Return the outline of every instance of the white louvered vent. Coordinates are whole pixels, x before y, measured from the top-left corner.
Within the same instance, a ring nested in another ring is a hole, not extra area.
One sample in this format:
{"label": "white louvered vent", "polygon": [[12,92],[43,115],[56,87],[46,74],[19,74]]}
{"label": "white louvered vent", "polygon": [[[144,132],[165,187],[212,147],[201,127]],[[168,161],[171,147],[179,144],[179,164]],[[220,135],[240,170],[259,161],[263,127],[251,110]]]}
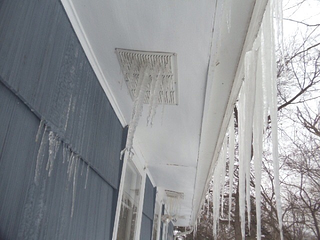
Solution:
{"label": "white louvered vent", "polygon": [[169,190],[165,190],[165,192],[168,198],[179,199],[184,199],[184,193],[182,192],[178,192]]}
{"label": "white louvered vent", "polygon": [[177,59],[175,53],[151,52],[139,51],[123,49],[116,49],[116,52],[123,76],[133,101],[137,98],[137,94],[136,87],[137,89],[140,74],[147,69],[150,78],[145,95],[144,102],[146,104],[150,102],[150,94],[155,85],[153,80],[160,81],[160,85],[158,88],[157,93],[158,104],[174,105],[178,104],[177,73]]}

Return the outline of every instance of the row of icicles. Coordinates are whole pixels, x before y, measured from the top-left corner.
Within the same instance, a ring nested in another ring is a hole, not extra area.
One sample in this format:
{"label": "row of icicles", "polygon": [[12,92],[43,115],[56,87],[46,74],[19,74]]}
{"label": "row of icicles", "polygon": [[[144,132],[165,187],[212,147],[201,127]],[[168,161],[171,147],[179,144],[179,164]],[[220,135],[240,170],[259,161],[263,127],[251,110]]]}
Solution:
{"label": "row of icicles", "polygon": [[132,158],[133,154],[133,141],[137,126],[138,126],[141,115],[142,115],[144,102],[147,90],[150,90],[149,105],[149,110],[147,120],[147,125],[152,125],[156,110],[159,104],[159,92],[162,91],[164,92],[167,91],[169,86],[168,81],[163,74],[167,67],[159,66],[151,67],[147,64],[140,67],[139,74],[137,82],[136,91],[131,120],[129,126],[127,140],[125,149],[122,150],[121,155],[121,159],[126,150],[129,154],[129,158]]}
{"label": "row of icicles", "polygon": [[[84,188],[85,189],[87,188],[88,178],[90,167],[90,165],[86,162],[77,154],[70,148],[70,146],[62,142],[58,135],[51,130],[44,122],[44,120],[41,120],[35,142],[37,142],[41,139],[40,145],[37,156],[35,172],[34,177],[34,183],[38,186],[40,182],[41,173],[43,164],[46,164],[45,168],[49,177],[51,177],[58,151],[61,144],[63,148],[62,150],[63,158],[63,164],[67,163],[67,173],[68,181],[72,181],[72,197],[71,218],[73,215],[76,196],[76,190],[77,180],[80,162],[82,162],[81,175],[83,175],[85,163],[86,165],[86,176]],[[48,155],[47,162],[45,163],[45,159],[46,151],[48,151]],[[41,135],[42,129],[44,129],[42,134],[42,138]]]}
{"label": "row of icicles", "polygon": [[[263,151],[269,147],[272,151],[276,205],[279,229],[281,239],[283,239],[282,226],[282,216],[280,192],[278,151],[277,114],[277,87],[275,47],[274,22],[274,18],[281,22],[282,7],[281,3],[274,1],[270,1],[266,9],[259,33],[255,41],[251,50],[246,53],[243,71],[244,81],[240,91],[237,105],[238,113],[238,134],[237,138],[239,147],[238,156],[235,155],[235,121],[233,113],[230,120],[228,131],[223,142],[218,159],[216,163],[213,175],[212,191],[213,215],[213,235],[216,239],[219,225],[219,219],[224,217],[223,212],[224,200],[225,192],[224,188],[226,179],[229,179],[228,206],[228,214],[229,228],[231,219],[233,186],[234,162],[235,157],[239,158],[239,212],[241,224],[241,229],[242,239],[245,239],[246,210],[247,212],[247,225],[250,231],[251,219],[250,188],[250,169],[253,162],[256,208],[257,234],[257,239],[261,240],[261,182]],[[266,142],[266,134],[267,129],[271,131],[271,147]],[[282,32],[281,26],[283,25],[278,23],[278,35]],[[229,168],[226,175],[226,162],[229,161]],[[281,41],[281,37],[279,35],[277,39]]]}

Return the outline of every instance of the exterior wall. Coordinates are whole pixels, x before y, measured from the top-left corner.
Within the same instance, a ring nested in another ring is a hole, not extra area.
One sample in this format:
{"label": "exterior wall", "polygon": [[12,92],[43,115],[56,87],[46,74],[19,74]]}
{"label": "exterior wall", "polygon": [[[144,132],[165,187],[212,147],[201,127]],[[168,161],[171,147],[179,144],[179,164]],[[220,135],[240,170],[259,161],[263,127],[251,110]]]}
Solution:
{"label": "exterior wall", "polygon": [[171,221],[168,226],[168,240],[173,240],[173,236],[174,226]]}
{"label": "exterior wall", "polygon": [[[126,131],[121,125],[101,87],[76,37],[60,2],[56,0],[36,1],[0,0],[0,152],[0,239],[111,239],[121,171],[120,151],[125,146]],[[49,178],[47,167],[50,144],[48,140],[50,130],[61,140],[54,162],[51,175]],[[39,172],[39,181],[34,181],[37,165]],[[40,118],[45,125],[40,125]],[[35,136],[39,136],[37,143]],[[86,178],[87,168],[89,174]]]}
{"label": "exterior wall", "polygon": [[140,236],[140,240],[144,240],[151,239],[152,237],[153,220],[154,216],[154,212],[156,196],[156,189],[152,184],[148,176],[147,175],[145,186],[144,202],[143,206],[143,210],[141,227]]}

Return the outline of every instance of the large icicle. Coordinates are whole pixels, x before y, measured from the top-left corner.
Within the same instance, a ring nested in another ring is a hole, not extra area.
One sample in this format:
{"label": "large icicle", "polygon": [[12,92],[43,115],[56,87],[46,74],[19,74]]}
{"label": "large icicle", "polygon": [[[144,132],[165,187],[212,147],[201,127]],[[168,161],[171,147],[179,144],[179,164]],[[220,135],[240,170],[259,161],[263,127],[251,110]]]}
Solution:
{"label": "large icicle", "polygon": [[261,56],[260,51],[257,59],[256,83],[255,107],[254,113],[253,126],[253,142],[254,162],[255,184],[256,209],[257,231],[257,240],[261,240],[261,173],[261,167],[263,146],[262,145],[263,141],[264,121],[264,94],[262,82]]}
{"label": "large icicle", "polygon": [[224,201],[225,183],[226,167],[227,148],[227,139],[226,135],[224,141],[223,145],[221,158],[224,163],[222,168],[220,180],[221,181],[220,186],[221,184],[221,208],[220,213],[221,211],[221,217],[223,217]]}
{"label": "large icicle", "polygon": [[234,116],[232,113],[229,125],[229,205],[228,210],[229,208],[228,217],[228,223],[230,229],[230,224],[232,205],[232,201],[233,185],[234,167],[234,155],[235,141],[234,122]]}
{"label": "large icicle", "polygon": [[226,161],[224,156],[223,158],[224,153],[224,149],[227,147],[223,144],[214,172],[213,188],[212,186],[213,192],[213,235],[216,240],[220,213],[219,209],[220,207],[220,199],[222,184],[224,183],[225,175],[225,169]]}
{"label": "large icicle", "polygon": [[242,97],[244,91],[244,87],[243,86],[240,93],[239,106],[239,121],[238,125],[239,143],[239,212],[241,224],[241,229],[242,239],[246,238],[245,237],[245,176],[246,170],[245,166],[244,149],[245,140],[244,135],[244,127],[242,127],[245,121],[243,111],[244,113],[245,109],[244,97]]}
{"label": "large icicle", "polygon": [[245,201],[247,206],[248,226],[250,232],[251,216],[250,189],[250,164],[252,156],[252,128],[253,118],[255,91],[255,64],[256,60],[254,51],[250,51],[246,53],[245,60],[245,67],[244,71],[245,79],[242,87],[239,104],[239,155],[240,159],[239,166],[239,200],[240,212],[241,226],[242,238],[245,239]]}
{"label": "large icicle", "polygon": [[147,88],[148,85],[150,81],[149,74],[149,67],[142,67],[140,70],[138,84],[137,89],[137,93],[136,98],[134,102],[134,107],[131,121],[129,125],[127,140],[126,147],[122,152],[121,155],[122,156],[124,152],[124,150],[127,150],[132,155],[133,140],[136,129],[139,122],[139,120],[143,110],[143,106],[145,95]]}
{"label": "large icicle", "polygon": [[269,103],[269,107],[271,123],[272,147],[272,153],[274,169],[274,181],[276,201],[278,220],[280,235],[281,239],[283,239],[282,226],[282,220],[281,197],[280,191],[279,170],[278,147],[278,142],[277,109],[277,98],[276,65],[275,48],[274,23],[273,25],[274,18],[273,14],[275,1],[272,1],[267,9],[264,16],[265,20],[262,25],[262,38],[261,42],[262,48],[262,60],[263,58],[262,67],[263,78],[265,86],[267,102]]}

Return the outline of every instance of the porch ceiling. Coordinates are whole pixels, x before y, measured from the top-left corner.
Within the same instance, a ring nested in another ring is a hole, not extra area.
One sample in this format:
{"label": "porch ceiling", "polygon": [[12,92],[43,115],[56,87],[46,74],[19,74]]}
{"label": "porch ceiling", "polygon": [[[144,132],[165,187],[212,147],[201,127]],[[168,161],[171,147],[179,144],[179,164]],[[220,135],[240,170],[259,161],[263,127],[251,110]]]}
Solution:
{"label": "porch ceiling", "polygon": [[93,0],[89,2],[85,0],[62,0],[64,6],[83,47],[106,93],[123,125],[129,124],[131,115],[133,104],[123,79],[115,51],[116,48],[150,51],[172,52],[177,54],[179,101],[178,105],[158,107],[153,126],[146,126],[148,108],[146,104],[136,133],[134,146],[138,153],[140,159],[149,171],[154,183],[159,187],[184,193],[180,215],[176,225],[183,226],[193,225],[196,216],[212,159],[217,145],[219,134],[224,134],[222,124],[225,116],[239,61],[247,33],[253,9],[255,4],[255,0],[234,1],[212,0],[132,0]]}

